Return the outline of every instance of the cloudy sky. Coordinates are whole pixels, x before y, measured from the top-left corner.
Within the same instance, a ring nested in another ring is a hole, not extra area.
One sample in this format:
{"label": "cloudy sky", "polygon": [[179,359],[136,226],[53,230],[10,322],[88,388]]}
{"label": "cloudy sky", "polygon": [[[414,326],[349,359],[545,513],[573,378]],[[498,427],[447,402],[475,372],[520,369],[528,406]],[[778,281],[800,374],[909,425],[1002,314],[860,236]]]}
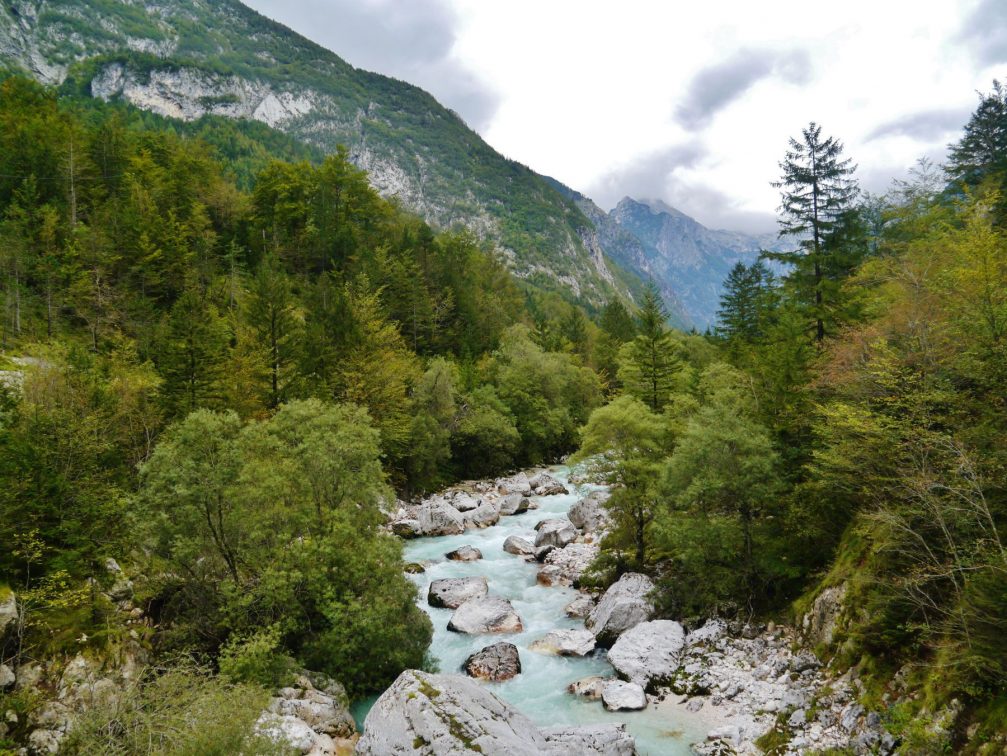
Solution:
{"label": "cloudy sky", "polygon": [[778,194],[771,186],[788,139],[812,119],[844,141],[865,189],[882,191],[923,155],[940,160],[978,102],[977,90],[989,91],[993,78],[1007,78],[1007,0],[851,0],[829,5],[801,0],[706,0],[688,3],[654,0],[420,0],[244,0],[247,4],[331,49],[353,65],[391,75],[423,87],[457,112],[497,150],[590,195],[607,210],[623,196],[662,199],[711,226],[753,231],[773,230]]}

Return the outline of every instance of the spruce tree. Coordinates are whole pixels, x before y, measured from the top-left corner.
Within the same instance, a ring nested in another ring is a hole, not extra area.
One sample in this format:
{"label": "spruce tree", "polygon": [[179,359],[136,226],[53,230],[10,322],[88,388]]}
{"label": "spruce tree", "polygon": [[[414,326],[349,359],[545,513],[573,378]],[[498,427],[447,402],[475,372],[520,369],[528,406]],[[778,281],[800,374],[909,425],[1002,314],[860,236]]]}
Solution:
{"label": "spruce tree", "polygon": [[825,292],[829,276],[827,256],[837,251],[835,244],[850,221],[855,199],[859,191],[856,181],[851,177],[857,168],[850,158],[843,159],[843,144],[833,137],[823,138],[819,124],[812,122],[802,132],[800,139],[791,138],[784,160],[779,163],[783,175],[773,186],[781,189],[780,236],[793,236],[799,239],[799,251],[787,253],[773,253],[767,256],[793,265],[789,279],[798,286],[799,295],[810,299],[816,341],[821,342],[826,334],[826,312],[828,305]]}
{"label": "spruce tree", "polygon": [[761,260],[749,266],[740,261],[735,264],[725,281],[723,293],[717,315],[718,322],[717,331],[719,335],[731,342],[753,343],[762,336],[766,325],[765,309],[768,290],[772,283],[773,275]]}
{"label": "spruce tree", "polygon": [[659,412],[665,407],[674,389],[675,378],[681,363],[667,325],[667,313],[656,287],[651,283],[645,291],[637,319],[638,335],[624,346],[620,353],[619,377],[628,393],[641,399],[652,411]]}

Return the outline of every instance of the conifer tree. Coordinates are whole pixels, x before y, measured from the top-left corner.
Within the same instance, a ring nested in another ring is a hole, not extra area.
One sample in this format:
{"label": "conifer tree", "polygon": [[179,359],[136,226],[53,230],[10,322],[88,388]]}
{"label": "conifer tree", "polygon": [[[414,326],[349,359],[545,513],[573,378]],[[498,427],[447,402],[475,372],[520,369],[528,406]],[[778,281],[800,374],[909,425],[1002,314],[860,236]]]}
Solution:
{"label": "conifer tree", "polygon": [[663,410],[673,392],[675,381],[681,362],[667,326],[667,313],[655,286],[651,283],[645,291],[637,319],[638,335],[624,346],[620,353],[619,377],[628,393],[642,400],[652,411],[659,412]]}
{"label": "conifer tree", "polygon": [[717,315],[718,321],[717,332],[729,341],[752,343],[762,335],[765,327],[765,315],[767,291],[772,283],[773,275],[761,260],[748,267],[740,260],[732,269],[724,285],[724,292]]}
{"label": "conifer tree", "polygon": [[856,169],[850,158],[843,158],[843,144],[833,137],[823,138],[820,125],[812,121],[802,132],[800,139],[791,138],[784,160],[779,163],[783,176],[772,185],[781,190],[780,236],[792,236],[799,239],[799,251],[768,254],[770,258],[783,261],[793,266],[790,279],[810,302],[816,341],[821,342],[826,335],[827,304],[825,291],[829,277],[827,256],[836,252],[835,243],[840,233],[850,221],[854,202],[859,190],[852,176]]}

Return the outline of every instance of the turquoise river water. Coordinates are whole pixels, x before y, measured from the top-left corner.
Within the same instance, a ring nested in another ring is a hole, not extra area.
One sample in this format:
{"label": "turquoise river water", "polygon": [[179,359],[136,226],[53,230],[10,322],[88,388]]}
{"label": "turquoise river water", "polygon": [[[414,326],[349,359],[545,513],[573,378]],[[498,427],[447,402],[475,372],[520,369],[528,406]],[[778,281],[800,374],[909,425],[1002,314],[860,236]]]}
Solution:
{"label": "turquoise river water", "polygon": [[[435,628],[430,653],[441,673],[459,673],[467,656],[503,639],[518,646],[522,667],[522,674],[502,683],[485,683],[495,694],[513,704],[539,726],[609,722],[624,722],[636,739],[638,751],[642,756],[674,756],[690,754],[689,743],[703,739],[707,730],[702,719],[674,705],[652,705],[641,712],[607,712],[599,701],[589,701],[567,693],[567,684],[587,676],[614,674],[601,648],[585,658],[542,655],[528,650],[528,645],[553,629],[583,627],[583,621],[566,617],[564,607],[578,595],[576,589],[540,586],[537,582],[537,565],[503,551],[503,543],[511,534],[534,540],[534,525],[541,519],[565,516],[572,504],[597,487],[588,485],[575,486],[568,483],[569,470],[560,466],[549,471],[570,488],[571,494],[534,498],[540,507],[523,514],[502,518],[497,525],[455,536],[429,537],[406,541],[404,561],[425,563],[427,572],[412,576],[418,587],[417,602],[429,615]],[[432,608],[426,602],[427,587],[433,579],[476,575],[487,577],[490,593],[510,600],[523,622],[524,632],[514,635],[465,635],[446,630],[453,610]],[[482,551],[483,559],[473,562],[446,561],[444,554],[468,543]],[[357,702],[353,711],[360,726],[374,699]]]}

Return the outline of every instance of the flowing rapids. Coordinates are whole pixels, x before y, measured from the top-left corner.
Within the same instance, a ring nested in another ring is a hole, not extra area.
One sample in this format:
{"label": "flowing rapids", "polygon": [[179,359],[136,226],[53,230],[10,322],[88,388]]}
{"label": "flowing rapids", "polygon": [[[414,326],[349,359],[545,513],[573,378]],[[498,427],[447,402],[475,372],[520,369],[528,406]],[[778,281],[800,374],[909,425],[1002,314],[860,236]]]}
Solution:
{"label": "flowing rapids", "polygon": [[[623,721],[635,737],[639,753],[648,756],[690,754],[689,743],[704,739],[706,731],[701,716],[687,714],[678,707],[653,705],[641,712],[607,712],[599,701],[588,701],[569,694],[565,689],[570,682],[593,675],[608,676],[614,674],[601,649],[585,658],[544,655],[527,650],[529,644],[553,629],[583,627],[583,620],[566,618],[563,608],[579,594],[574,588],[546,587],[537,584],[538,565],[502,551],[505,539],[514,534],[534,541],[534,526],[539,520],[565,516],[574,503],[598,486],[568,484],[569,469],[560,466],[549,471],[571,489],[571,494],[532,498],[540,507],[523,514],[501,518],[497,525],[455,536],[429,537],[407,541],[404,552],[405,561],[426,564],[426,573],[412,576],[418,587],[418,603],[429,614],[435,631],[429,654],[440,672],[463,674],[460,669],[467,656],[497,641],[508,641],[518,646],[523,672],[503,683],[486,683],[495,694],[513,704],[539,726]],[[446,630],[453,610],[429,607],[426,600],[427,588],[433,579],[484,575],[488,581],[490,593],[509,599],[524,623],[524,632],[514,635],[464,635]],[[482,551],[483,559],[473,562],[446,561],[445,553],[464,545],[471,545]],[[358,703],[354,711],[360,726],[374,699]]]}

